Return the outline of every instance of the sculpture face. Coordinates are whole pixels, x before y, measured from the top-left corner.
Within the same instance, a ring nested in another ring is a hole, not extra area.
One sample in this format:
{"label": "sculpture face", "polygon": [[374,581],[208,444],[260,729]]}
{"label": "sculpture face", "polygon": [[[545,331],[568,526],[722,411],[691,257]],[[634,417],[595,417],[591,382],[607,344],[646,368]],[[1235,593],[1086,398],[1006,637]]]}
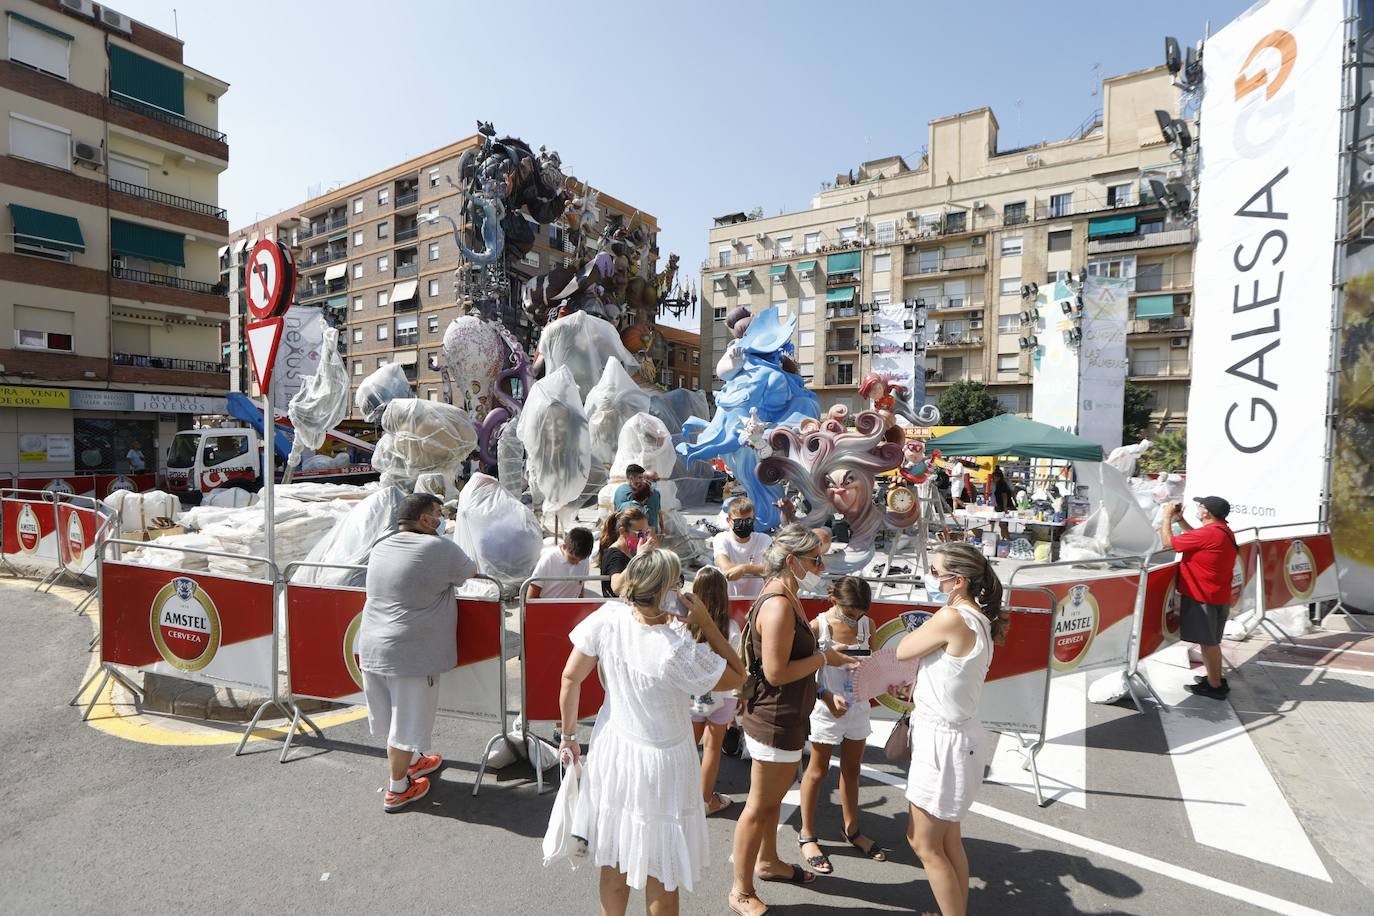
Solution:
{"label": "sculpture face", "polygon": [[839,512],[847,517],[854,515],[867,499],[870,491],[869,486],[850,470],[833,470],[828,476],[828,491],[831,503]]}

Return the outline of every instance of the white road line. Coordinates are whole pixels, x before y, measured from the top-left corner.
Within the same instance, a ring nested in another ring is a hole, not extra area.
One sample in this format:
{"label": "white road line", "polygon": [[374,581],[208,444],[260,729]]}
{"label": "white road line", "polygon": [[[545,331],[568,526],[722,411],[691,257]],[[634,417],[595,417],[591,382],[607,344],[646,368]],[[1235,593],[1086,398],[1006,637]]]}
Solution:
{"label": "white road line", "polygon": [[[1046,743],[1037,756],[1037,766],[1045,799],[1058,801],[1086,809],[1086,776],[1087,756],[1084,741],[1087,719],[1086,673],[1076,673],[1052,679],[1046,726]],[[1016,736],[1001,735],[991,763],[989,781],[1034,794],[1034,787],[1030,771],[1022,767],[1025,759]]]}
{"label": "white road line", "polygon": [[1252,663],[1261,666],[1304,670],[1318,672],[1329,672],[1335,674],[1374,677],[1374,671],[1365,671],[1338,667],[1328,664],[1313,665],[1294,663],[1275,662],[1262,660],[1256,660]]}
{"label": "white road line", "polygon": [[1169,754],[1195,841],[1201,844],[1325,881],[1332,881],[1311,843],[1246,730],[1229,703],[1192,696],[1185,688],[1190,673],[1149,663],[1149,680],[1165,705],[1159,715],[1169,749]]}
{"label": "white road line", "polygon": [[[1331,916],[1324,912],[1185,868],[1145,855],[992,807],[975,801],[970,809],[972,813],[1045,838],[1055,842],[1150,871],[1156,874],[1287,916]],[[887,773],[864,765],[862,774],[882,784],[904,788],[904,781]]]}
{"label": "white road line", "polygon": [[1336,647],[1328,647],[1314,644],[1292,643],[1275,643],[1283,648],[1316,652],[1333,653],[1337,655],[1353,655],[1374,657],[1374,652],[1363,651]]}

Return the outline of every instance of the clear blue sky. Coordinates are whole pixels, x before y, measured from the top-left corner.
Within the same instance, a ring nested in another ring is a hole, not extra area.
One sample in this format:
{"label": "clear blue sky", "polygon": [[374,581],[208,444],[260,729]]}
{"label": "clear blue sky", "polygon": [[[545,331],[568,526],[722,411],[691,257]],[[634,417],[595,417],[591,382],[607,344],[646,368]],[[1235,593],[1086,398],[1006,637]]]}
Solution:
{"label": "clear blue sky", "polygon": [[767,214],[806,208],[819,183],[866,160],[901,153],[914,165],[932,118],[987,105],[997,113],[1003,149],[1065,137],[1099,106],[1094,65],[1103,77],[1161,64],[1164,34],[1195,43],[1209,16],[1215,32],[1250,4],[1241,0],[1158,0],[1144,7],[1120,2],[942,2],[792,3],[564,2],[482,3],[433,0],[241,0],[112,0],[118,10],[172,34],[175,7],[187,64],[231,83],[220,109],[220,128],[229,135],[231,163],[221,182],[220,197],[234,227],[302,201],[310,184],[352,181],[472,133],[477,119],[492,120],[499,131],[556,149],[575,176],[658,216],[662,253],[677,251],[692,276],[704,255],[712,216],[761,206]]}

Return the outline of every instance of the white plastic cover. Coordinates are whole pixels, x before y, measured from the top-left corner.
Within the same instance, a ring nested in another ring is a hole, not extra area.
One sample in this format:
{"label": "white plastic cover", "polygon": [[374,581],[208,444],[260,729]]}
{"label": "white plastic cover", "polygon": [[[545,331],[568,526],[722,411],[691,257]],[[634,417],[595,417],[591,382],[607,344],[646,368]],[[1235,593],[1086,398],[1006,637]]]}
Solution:
{"label": "white plastic cover", "polygon": [[[400,486],[384,486],[360,502],[322,538],[313,547],[305,557],[308,562],[348,565],[366,565],[373,544],[395,526],[395,518],[401,501],[408,494]],[[365,572],[360,571],[308,568],[300,568],[293,576],[293,581],[346,586],[362,586],[365,582]]]}
{"label": "white plastic cover", "polygon": [[295,431],[288,466],[293,467],[310,451],[318,450],[325,440],[326,433],[335,427],[348,413],[350,389],[350,380],[337,346],[338,330],[327,326],[323,329],[322,356],[314,374],[307,378],[289,403],[288,414]]}
{"label": "white plastic cover", "polygon": [[525,450],[518,433],[518,424],[514,422],[507,422],[502,425],[497,446],[497,463],[498,477],[503,488],[513,496],[519,498],[525,489],[524,475],[525,459]]}
{"label": "white plastic cover", "polygon": [[414,398],[410,385],[401,366],[396,363],[388,363],[367,376],[359,386],[355,396],[355,405],[367,421],[375,423],[379,421],[385,408],[392,400]]}
{"label": "white plastic cover", "polygon": [[540,337],[539,350],[544,359],[547,376],[564,367],[568,368],[576,382],[581,397],[586,397],[602,376],[607,359],[617,359],[630,374],[638,370],[639,364],[622,343],[614,325],[583,310],[554,321],[546,326]]}
{"label": "white plastic cover", "polygon": [[1120,446],[1113,450],[1106,459],[1107,464],[1114,467],[1127,477],[1135,476],[1139,459],[1152,443],[1147,439],[1135,444]]}
{"label": "white plastic cover", "polygon": [[666,480],[672,475],[676,465],[677,455],[674,449],[672,433],[660,418],[648,413],[640,413],[630,418],[620,430],[615,457],[609,474],[612,480],[624,481],[626,465],[633,463],[638,464]]}
{"label": "white plastic cover", "polygon": [[411,483],[422,474],[434,473],[452,477],[478,444],[476,430],[465,411],[441,402],[406,398],[393,400],[386,406],[380,420],[384,433],[372,457],[372,466],[382,473],[383,484]]}
{"label": "white plastic cover", "polygon": [[507,585],[517,585],[530,576],[543,546],[543,533],[531,510],[502,487],[495,478],[479,473],[473,475],[459,495],[453,539],[477,565],[478,572],[490,576]]}
{"label": "white plastic cover", "polygon": [[543,495],[545,511],[554,511],[580,502],[589,477],[591,458],[591,439],[577,384],[569,367],[563,366],[535,383],[518,418],[518,436],[526,448],[528,480]]}
{"label": "white plastic cover", "polygon": [[613,357],[607,359],[601,379],[591,390],[586,399],[586,412],[591,432],[592,457],[600,464],[607,465],[613,462],[618,444],[620,430],[631,417],[651,410],[651,396],[633,381],[620,362]]}

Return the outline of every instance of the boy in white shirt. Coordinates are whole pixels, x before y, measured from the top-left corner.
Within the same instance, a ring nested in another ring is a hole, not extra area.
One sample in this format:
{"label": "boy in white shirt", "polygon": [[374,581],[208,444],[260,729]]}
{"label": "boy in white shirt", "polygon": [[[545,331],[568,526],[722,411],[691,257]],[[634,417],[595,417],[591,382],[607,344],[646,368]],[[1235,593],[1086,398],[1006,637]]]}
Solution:
{"label": "boy in white shirt", "polygon": [[[594,548],[594,539],[591,531],[581,527],[570,529],[561,545],[549,546],[544,549],[532,572],[532,578],[588,577],[589,573],[589,558]],[[528,586],[528,599],[573,599],[583,597],[583,581],[535,581]]]}
{"label": "boy in white shirt", "polygon": [[731,530],[717,534],[712,541],[715,566],[722,570],[729,583],[730,597],[756,598],[762,591],[763,553],[771,543],[771,538],[765,534],[754,532],[755,506],[749,498],[741,496],[734,499],[728,504],[727,515]]}

